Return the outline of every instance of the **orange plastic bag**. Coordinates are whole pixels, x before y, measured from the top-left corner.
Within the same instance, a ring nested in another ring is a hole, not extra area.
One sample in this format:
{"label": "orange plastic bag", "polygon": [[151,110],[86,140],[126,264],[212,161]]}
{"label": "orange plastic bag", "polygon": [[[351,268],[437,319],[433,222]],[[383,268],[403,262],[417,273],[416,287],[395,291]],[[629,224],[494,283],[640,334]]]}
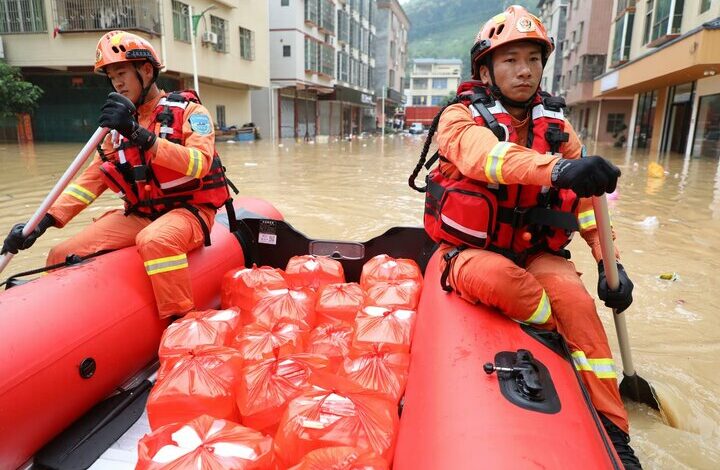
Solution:
{"label": "orange plastic bag", "polygon": [[343,321],[353,323],[357,313],[363,305],[363,291],[359,284],[355,283],[337,283],[324,285],[319,291],[315,307],[317,316],[317,323],[339,321]]}
{"label": "orange plastic bag", "polygon": [[316,322],[315,307],[316,294],[309,288],[296,288],[272,291],[258,301],[251,311],[251,321],[281,319],[296,323],[304,330],[309,331],[314,327]]}
{"label": "orange plastic bag", "polygon": [[420,269],[416,262],[409,259],[400,258],[396,259],[387,255],[383,254],[374,257],[365,263],[362,270],[360,281],[361,286],[365,291],[374,283],[387,281],[412,279],[422,286],[422,274]]}
{"label": "orange plastic bag", "polygon": [[290,470],[389,470],[389,464],[374,452],[364,449],[353,447],[329,447],[312,451],[302,458],[299,464],[290,468]]}
{"label": "orange plastic bag", "polygon": [[285,466],[296,465],[308,453],[316,449],[335,446],[352,446],[371,450],[383,457],[388,463],[392,461],[393,448],[399,421],[396,404],[372,392],[366,391],[344,378],[318,373],[311,378],[314,386],[290,401],[279,425],[275,440],[276,455],[280,463]]}
{"label": "orange plastic bag", "polygon": [[238,349],[244,361],[249,364],[268,359],[272,359],[298,353],[303,352],[308,339],[309,332],[301,328],[298,324],[285,320],[263,318],[253,323],[244,326],[231,346]]}
{"label": "orange plastic bag", "polygon": [[298,353],[279,359],[270,359],[245,367],[237,383],[237,402],[243,424],[268,434],[274,434],[283,412],[288,401],[305,389],[309,387],[309,378],[311,374],[327,367],[328,359],[322,355],[316,354]]}
{"label": "orange plastic bag", "polygon": [[416,309],[420,298],[421,289],[421,285],[411,278],[404,280],[395,280],[373,283],[366,290],[366,294],[365,305],[372,305],[386,307],[396,307],[410,309],[412,310]]}
{"label": "orange plastic bag", "polygon": [[192,352],[177,360],[170,370],[165,369],[163,379],[155,384],[148,398],[147,407],[148,417],[152,430],[171,423],[186,422],[204,414],[240,422],[236,404],[233,384],[240,374],[243,363],[240,353],[232,348],[209,346],[195,348]]}
{"label": "orange plastic bag", "polygon": [[162,335],[158,354],[161,360],[170,356],[179,356],[199,346],[210,345],[222,346],[227,345],[231,342],[240,324],[240,315],[238,311],[232,308],[223,310],[210,310],[190,313],[183,318],[169,325]]}
{"label": "orange plastic bag", "polygon": [[345,356],[349,353],[354,331],[354,326],[343,322],[338,323],[324,323],[319,325],[310,333],[309,340],[308,352],[321,354],[328,358],[329,362],[327,370],[332,373],[337,372],[342,364]]}
{"label": "orange plastic bag", "polygon": [[358,351],[372,351],[375,345],[383,345],[388,352],[409,352],[416,315],[416,311],[391,307],[365,306],[357,316],[355,324],[355,332],[352,343],[352,349]]}
{"label": "orange plastic bag", "polygon": [[222,308],[226,308],[234,306],[244,311],[249,311],[264,293],[270,290],[283,289],[289,287],[282,271],[283,270],[266,266],[258,267],[254,265],[250,268],[242,268],[230,270],[224,275],[221,286],[221,304]]}
{"label": "orange plastic bag", "polygon": [[284,272],[290,285],[294,287],[309,287],[315,290],[327,284],[345,282],[344,270],[340,262],[331,258],[323,256],[305,255],[291,257]]}
{"label": "orange plastic bag", "polygon": [[391,399],[394,403],[398,403],[404,392],[407,381],[410,359],[410,354],[401,352],[386,352],[384,346],[374,346],[372,350],[360,353],[351,353],[349,357],[345,358],[340,374],[367,390],[374,391]]}
{"label": "orange plastic bag", "polygon": [[137,470],[215,470],[226,469],[249,470],[266,470],[276,468],[273,447],[273,439],[259,432],[229,421],[217,419],[206,414],[186,423],[177,423],[166,425],[143,437],[138,444],[138,455]]}

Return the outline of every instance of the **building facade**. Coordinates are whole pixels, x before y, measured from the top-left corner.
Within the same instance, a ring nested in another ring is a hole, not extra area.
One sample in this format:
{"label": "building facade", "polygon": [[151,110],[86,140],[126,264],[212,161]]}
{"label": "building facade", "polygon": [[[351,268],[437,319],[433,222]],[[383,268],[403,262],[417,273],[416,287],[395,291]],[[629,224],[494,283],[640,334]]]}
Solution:
{"label": "building facade", "polygon": [[621,94],[611,97],[594,97],[593,84],[595,78],[603,73],[606,62],[608,43],[594,38],[608,38],[613,11],[612,8],[613,0],[568,0],[565,37],[559,48],[559,55],[562,61],[562,74],[559,91],[565,98],[568,109],[569,120],[581,137],[591,138],[599,142],[619,142],[626,138],[623,133],[628,126],[631,110],[632,96]]}
{"label": "building facade", "polygon": [[409,87],[406,91],[407,99],[407,106],[439,106],[449,98],[454,97],[461,79],[462,61],[458,59],[438,59],[420,58],[413,60],[410,78]]}
{"label": "building facade", "polygon": [[[377,0],[378,11],[376,23],[377,37],[375,43],[375,91],[377,99],[376,110],[379,124],[385,123],[386,127],[398,127],[402,125],[399,117],[402,113],[404,105],[403,84],[404,72],[407,64],[408,52],[407,46],[410,23],[398,0]],[[385,99],[382,99],[384,93]]]}
{"label": "building facade", "polygon": [[538,15],[547,29],[549,35],[554,39],[556,47],[556,52],[549,57],[544,69],[541,84],[542,89],[554,95],[558,94],[560,87],[560,80],[562,76],[562,62],[563,52],[561,49],[565,39],[566,21],[568,0],[539,0],[537,5]]}
{"label": "building facade", "polygon": [[82,0],[2,0],[0,4],[0,34],[6,59],[10,65],[20,67],[26,79],[42,87],[45,92],[32,119],[35,139],[49,141],[83,141],[96,129],[100,108],[110,89],[106,78],[92,73],[96,45],[101,35],[108,31],[122,29],[141,35],[152,43],[166,68],[158,83],[167,91],[193,87],[193,63],[190,37],[189,6],[200,17],[196,29],[196,54],[200,97],[219,126],[241,125],[251,120],[250,91],[267,86],[269,79],[267,54],[255,54],[268,48],[268,11],[265,0],[232,1],[228,0],[128,0],[124,1]]}
{"label": "building facade", "polygon": [[255,123],[273,137],[311,139],[318,135],[355,135],[361,132],[375,130],[374,57],[376,0],[270,0],[269,56],[270,60],[270,89],[253,92],[252,110]]}
{"label": "building facade", "polygon": [[647,0],[643,1],[615,0],[613,4],[613,19],[610,37],[606,72],[594,82],[595,96],[602,98],[609,98],[619,95],[633,96],[632,113],[629,123],[628,142],[633,148],[646,148],[659,153],[673,152],[683,154],[687,157],[701,157],[718,158],[720,154],[720,4],[717,0]]}

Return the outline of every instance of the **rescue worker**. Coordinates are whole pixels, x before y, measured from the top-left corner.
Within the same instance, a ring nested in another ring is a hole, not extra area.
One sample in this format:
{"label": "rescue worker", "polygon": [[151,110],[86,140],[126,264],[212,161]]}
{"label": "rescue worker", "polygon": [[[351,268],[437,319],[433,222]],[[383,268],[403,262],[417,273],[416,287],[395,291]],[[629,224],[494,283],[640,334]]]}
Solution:
{"label": "rescue worker", "polygon": [[[544,66],[555,45],[540,20],[519,6],[512,6],[485,23],[477,36],[472,51],[472,80],[459,85],[457,98],[437,116],[430,129],[421,158],[410,180],[410,186],[426,192],[425,228],[434,241],[443,242],[443,287],[456,292],[467,301],[493,306],[515,320],[562,333],[571,351],[573,363],[581,376],[618,455],[627,469],[642,468],[630,445],[627,413],[620,397],[610,348],[593,300],[585,288],[565,247],[573,231],[579,230],[599,264],[598,294],[607,306],[623,311],[631,304],[633,284],[619,263],[620,290],[608,291],[591,197],[614,191],[621,170],[600,156],[581,157],[582,144],[563,114],[564,101],[541,92],[539,86]],[[433,135],[437,132],[439,166],[429,174],[427,188],[416,188],[414,181],[425,160]]]}
{"label": "rescue worker", "polygon": [[125,200],[125,208],[110,211],[102,215],[77,235],[54,247],[47,258],[47,265],[63,262],[68,254],[84,255],[136,245],[151,281],[160,318],[183,316],[194,308],[192,291],[186,253],[208,242],[217,209],[230,200],[223,168],[215,152],[213,123],[206,108],[202,106],[193,91],[166,93],[158,88],[156,81],[163,66],[150,43],[137,35],[121,31],[112,31],[102,36],[97,44],[94,71],[107,77],[116,93],[111,93],[102,107],[99,125],[111,129],[88,168],[69,186],[52,206],[35,231],[25,238],[22,234],[23,224],[15,225],[3,243],[2,252],[16,253],[31,246],[49,227],[61,228],[110,187]]}

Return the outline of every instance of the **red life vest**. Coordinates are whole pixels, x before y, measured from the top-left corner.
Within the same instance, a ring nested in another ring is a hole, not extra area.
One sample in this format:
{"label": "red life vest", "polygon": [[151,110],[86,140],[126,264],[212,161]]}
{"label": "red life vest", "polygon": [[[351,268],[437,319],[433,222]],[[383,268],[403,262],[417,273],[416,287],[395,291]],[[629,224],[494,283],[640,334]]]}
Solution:
{"label": "red life vest", "polygon": [[[101,157],[104,161],[100,167],[105,183],[125,201],[126,214],[133,213],[154,219],[175,208],[182,207],[198,212],[193,206],[204,205],[217,209],[231,201],[228,184],[220,158],[215,150],[210,171],[202,178],[190,176],[147,161],[144,152],[124,138],[121,138],[116,159],[109,160],[100,152]],[[169,94],[161,99],[153,112],[153,121],[161,124],[159,136],[175,143],[183,144],[183,118],[184,112],[190,102],[201,103],[193,89]]]}
{"label": "red life vest", "polygon": [[[569,252],[563,249],[569,242],[573,232],[579,229],[576,214],[579,199],[573,191],[533,185],[508,185],[487,183],[464,177],[457,179],[446,177],[438,167],[430,172],[427,178],[424,224],[428,234],[435,242],[445,242],[455,246],[487,249],[501,253],[522,266],[529,254],[546,250],[569,258]],[[566,142],[569,137],[564,131],[563,100],[538,92],[531,105],[532,118],[526,146],[540,153],[557,153],[562,142]],[[458,90],[458,99],[470,109],[477,124],[490,128],[500,141],[517,143],[517,135],[511,123],[511,117],[499,101],[493,99],[486,87],[475,81],[462,83]],[[437,154],[427,163],[427,168],[441,155]]]}

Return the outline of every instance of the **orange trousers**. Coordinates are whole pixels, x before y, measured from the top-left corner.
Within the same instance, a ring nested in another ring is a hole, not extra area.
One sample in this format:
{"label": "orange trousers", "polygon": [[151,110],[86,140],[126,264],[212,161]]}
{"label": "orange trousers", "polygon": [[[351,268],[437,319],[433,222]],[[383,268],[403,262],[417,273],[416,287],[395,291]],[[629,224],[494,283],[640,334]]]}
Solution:
{"label": "orange trousers", "polygon": [[[188,269],[187,252],[203,245],[204,237],[201,225],[196,216],[186,209],[174,209],[153,221],[136,215],[125,216],[123,210],[112,210],[99,217],[75,236],[59,244],[49,251],[47,265],[63,262],[68,254],[83,256],[103,250],[113,250],[136,245],[151,281],[160,317],[165,318],[186,313],[194,308],[191,282]],[[197,208],[209,229],[213,226],[215,210],[207,208]]]}
{"label": "orange trousers", "polygon": [[472,303],[479,302],[497,308],[515,320],[531,324],[542,329],[557,330],[565,339],[571,351],[574,366],[579,372],[597,410],[627,433],[629,429],[627,413],[620,397],[614,365],[604,328],[598,316],[594,301],[586,289],[573,262],[545,252],[529,258],[526,268],[520,267],[502,255],[488,251],[476,249],[465,249],[454,259],[449,278],[450,284],[461,297]]}

